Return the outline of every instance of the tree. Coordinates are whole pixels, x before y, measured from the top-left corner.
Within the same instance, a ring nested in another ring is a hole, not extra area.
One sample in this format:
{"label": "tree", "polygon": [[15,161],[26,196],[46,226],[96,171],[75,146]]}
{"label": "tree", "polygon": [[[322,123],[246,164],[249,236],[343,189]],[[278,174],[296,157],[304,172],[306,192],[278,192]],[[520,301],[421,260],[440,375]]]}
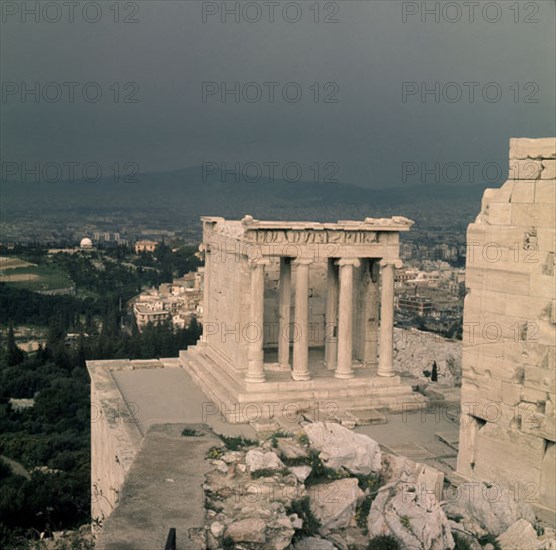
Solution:
{"label": "tree", "polygon": [[24,358],[24,353],[17,345],[15,341],[15,337],[13,327],[11,323],[8,330],[6,353],[7,351],[7,360],[8,366],[12,366],[20,364]]}

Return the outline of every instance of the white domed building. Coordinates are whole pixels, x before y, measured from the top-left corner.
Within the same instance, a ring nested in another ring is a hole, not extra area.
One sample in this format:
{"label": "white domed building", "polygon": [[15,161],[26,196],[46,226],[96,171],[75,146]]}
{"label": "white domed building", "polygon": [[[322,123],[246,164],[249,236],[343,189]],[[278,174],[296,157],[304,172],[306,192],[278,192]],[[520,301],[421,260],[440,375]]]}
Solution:
{"label": "white domed building", "polygon": [[80,248],[83,249],[92,249],[93,247],[93,243],[91,239],[87,237],[85,237],[81,239],[80,244]]}

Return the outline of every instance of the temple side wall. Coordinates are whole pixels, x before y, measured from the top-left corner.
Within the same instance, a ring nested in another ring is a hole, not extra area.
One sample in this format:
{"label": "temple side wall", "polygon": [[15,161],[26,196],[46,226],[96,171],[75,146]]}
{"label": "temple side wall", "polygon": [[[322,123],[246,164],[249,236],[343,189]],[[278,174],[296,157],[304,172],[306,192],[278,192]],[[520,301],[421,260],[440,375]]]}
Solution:
{"label": "temple side wall", "polygon": [[504,487],[517,488],[516,483],[521,484],[520,498],[527,498],[554,521],[556,474],[556,428],[555,415],[556,393],[556,306],[555,288],[556,138],[543,139],[512,139],[510,143],[510,169],[508,181],[499,189],[487,189],[484,194],[481,212],[473,224],[469,225],[467,234],[468,250],[466,270],[467,293],[464,308],[462,409],[458,471],[466,477],[500,483]]}

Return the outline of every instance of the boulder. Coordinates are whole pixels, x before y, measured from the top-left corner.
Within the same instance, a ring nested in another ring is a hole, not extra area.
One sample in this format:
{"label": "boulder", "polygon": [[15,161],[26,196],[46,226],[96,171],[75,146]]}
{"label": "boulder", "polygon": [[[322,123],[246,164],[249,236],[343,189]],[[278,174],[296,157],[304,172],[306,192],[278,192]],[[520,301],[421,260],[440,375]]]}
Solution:
{"label": "boulder", "polygon": [[535,516],[531,506],[522,499],[516,499],[513,491],[498,485],[489,485],[479,482],[469,482],[460,485],[449,497],[445,497],[447,503],[446,510],[451,516],[462,516],[465,529],[479,535],[485,532],[498,536],[520,519],[524,519],[531,523],[535,523]]}
{"label": "boulder", "polygon": [[284,459],[293,459],[304,458],[308,457],[308,450],[302,446],[293,439],[289,438],[277,438],[277,448],[280,456]]}
{"label": "boulder", "polygon": [[354,521],[356,508],[359,501],[363,499],[364,494],[359,487],[357,479],[351,478],[332,481],[331,483],[322,484],[311,487],[308,491],[310,499],[310,506],[312,511],[315,516],[321,523],[322,533],[327,534],[331,529],[345,528],[351,525]]}
{"label": "boulder", "polygon": [[292,525],[290,519],[287,517],[281,517],[269,526],[267,533],[267,542],[266,547],[275,550],[284,550],[290,546],[292,538],[295,534],[295,530]]}
{"label": "boulder", "polygon": [[546,541],[540,540],[533,526],[526,519],[520,519],[513,524],[503,533],[498,537],[497,541],[500,546],[501,550],[541,550],[547,548]]}
{"label": "boulder", "polygon": [[303,483],[311,473],[312,469],[310,466],[293,466],[295,467],[290,467],[289,469],[295,476],[299,482]]}
{"label": "boulder", "polygon": [[221,522],[217,521],[214,521],[210,526],[210,531],[215,538],[219,538],[223,533],[225,529],[225,527]]}
{"label": "boulder", "polygon": [[313,537],[307,537],[303,539],[296,542],[293,546],[294,550],[335,550],[336,548],[333,543],[327,540],[321,538]]}
{"label": "boulder", "polygon": [[265,520],[250,518],[231,523],[227,528],[227,536],[231,537],[236,542],[265,543],[266,539],[265,531],[266,525]]}
{"label": "boulder", "polygon": [[401,481],[409,485],[413,484],[416,490],[424,492],[433,493],[436,497],[438,501],[442,501],[444,481],[444,473],[430,466],[415,462],[405,457],[387,454],[383,454],[382,478],[387,482]]}
{"label": "boulder", "polygon": [[275,452],[262,452],[258,450],[250,450],[246,455],[245,460],[250,472],[255,472],[261,470],[278,470],[286,468]]}
{"label": "boulder", "polygon": [[371,506],[368,519],[368,530],[373,536],[382,535],[391,535],[401,542],[403,548],[423,550],[452,550],[455,545],[451,532],[449,522],[433,493],[425,493],[417,490],[406,484],[397,482],[389,484],[380,490]]}
{"label": "boulder", "polygon": [[335,469],[345,468],[351,472],[356,473],[367,474],[381,471],[382,455],[378,443],[365,435],[355,433],[337,423],[321,422],[304,425],[304,430],[310,441],[311,446],[320,451],[320,459],[328,466]]}
{"label": "boulder", "polygon": [[223,454],[221,458],[225,463],[229,464],[240,461],[243,459],[243,453],[239,451],[228,451]]}

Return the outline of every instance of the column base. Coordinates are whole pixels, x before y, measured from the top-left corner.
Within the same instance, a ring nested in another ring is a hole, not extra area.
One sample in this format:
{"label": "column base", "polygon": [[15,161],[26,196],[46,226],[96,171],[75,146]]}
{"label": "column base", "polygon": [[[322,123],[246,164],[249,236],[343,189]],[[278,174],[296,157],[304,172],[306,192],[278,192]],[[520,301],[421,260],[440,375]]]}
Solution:
{"label": "column base", "polygon": [[311,377],[309,373],[296,373],[292,371],[292,372],[291,376],[294,381],[306,381],[311,380]]}
{"label": "column base", "polygon": [[261,383],[265,382],[265,378],[264,374],[258,375],[251,375],[247,374],[244,380],[245,380],[246,383]]}
{"label": "column base", "polygon": [[334,371],[336,369],[337,365],[333,364],[330,364],[325,361],[324,364],[324,365],[327,370]]}
{"label": "column base", "polygon": [[350,379],[355,377],[353,376],[355,376],[353,372],[335,372],[334,377],[334,378],[341,379]]}
{"label": "column base", "polygon": [[377,371],[377,375],[383,377],[392,377],[396,376],[396,373],[394,371],[390,369],[386,370],[381,370],[380,367]]}

